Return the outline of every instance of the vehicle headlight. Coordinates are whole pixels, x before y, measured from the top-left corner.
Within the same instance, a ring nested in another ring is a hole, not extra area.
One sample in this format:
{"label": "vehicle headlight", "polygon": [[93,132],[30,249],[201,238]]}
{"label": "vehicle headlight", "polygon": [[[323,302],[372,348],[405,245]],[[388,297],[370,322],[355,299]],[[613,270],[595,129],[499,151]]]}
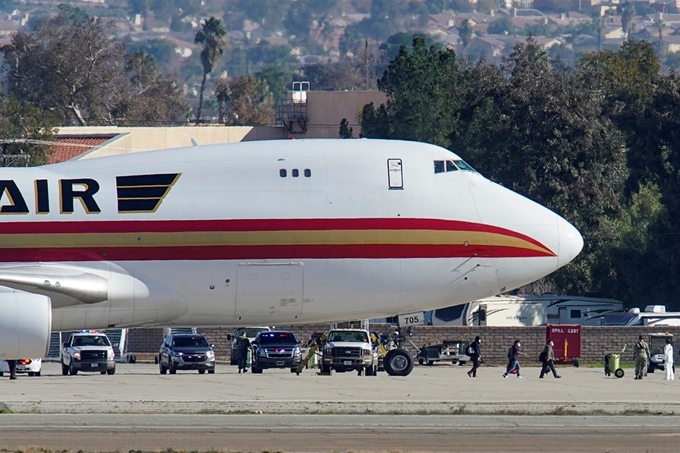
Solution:
{"label": "vehicle headlight", "polygon": [[300,356],[301,354],[301,349],[298,347],[296,347],[293,351],[293,355],[296,356]]}
{"label": "vehicle headlight", "polygon": [[267,355],[267,353],[265,349],[258,349],[257,351],[257,355],[261,357],[266,357]]}
{"label": "vehicle headlight", "polygon": [[76,352],[73,354],[73,358],[76,360],[80,360],[81,359],[81,355],[80,352]]}
{"label": "vehicle headlight", "polygon": [[214,351],[207,351],[206,353],[206,357],[209,358],[214,358],[214,355],[215,357]]}
{"label": "vehicle headlight", "polygon": [[171,354],[171,355],[176,356],[183,356],[183,353],[181,352],[172,351]]}
{"label": "vehicle headlight", "polygon": [[372,351],[368,349],[364,349],[363,351],[363,355],[366,356],[370,356],[372,355]]}
{"label": "vehicle headlight", "polygon": [[115,354],[113,350],[108,350],[107,353],[107,360],[113,360],[115,358]]}
{"label": "vehicle headlight", "polygon": [[331,355],[332,353],[332,348],[328,347],[330,348],[325,348],[324,350],[324,354],[327,355]]}

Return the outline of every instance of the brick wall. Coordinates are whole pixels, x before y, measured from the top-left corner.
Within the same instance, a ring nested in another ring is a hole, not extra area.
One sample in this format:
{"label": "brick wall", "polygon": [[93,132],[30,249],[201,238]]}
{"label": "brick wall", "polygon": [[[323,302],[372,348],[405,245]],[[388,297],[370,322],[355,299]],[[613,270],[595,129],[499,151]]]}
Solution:
{"label": "brick wall", "polygon": [[[444,340],[464,339],[470,341],[477,335],[482,336],[482,352],[488,364],[504,364],[506,360],[506,352],[515,339],[521,340],[523,350],[527,355],[526,362],[534,362],[545,344],[546,327],[466,327],[422,326],[413,328],[412,341],[418,346],[440,343]],[[677,338],[680,334],[680,326],[662,329],[647,327],[582,327],[581,336],[581,362],[601,362],[605,353],[620,351],[624,344],[628,344],[628,348],[622,357],[624,361],[632,360],[632,348],[639,335],[665,331],[672,334]],[[134,329],[129,332],[129,351],[135,353],[156,353],[162,340],[163,329]],[[198,332],[206,336],[209,343],[214,344],[218,360],[228,360],[230,355],[230,344],[226,338],[227,334],[233,334],[234,328],[198,328]],[[301,342],[312,333],[328,330],[328,324],[296,326],[277,326],[277,329],[291,330]],[[371,329],[383,333],[390,333],[395,328],[385,324],[371,324]],[[676,354],[680,352],[676,346]]]}

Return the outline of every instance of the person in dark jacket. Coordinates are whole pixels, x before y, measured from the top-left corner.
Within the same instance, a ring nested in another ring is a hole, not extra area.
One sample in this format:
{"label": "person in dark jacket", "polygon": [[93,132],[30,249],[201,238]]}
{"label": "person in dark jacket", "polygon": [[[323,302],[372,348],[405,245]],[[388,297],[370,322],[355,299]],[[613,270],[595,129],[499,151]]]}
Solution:
{"label": "person in dark jacket", "polygon": [[248,349],[250,348],[250,342],[247,337],[247,333],[243,332],[241,336],[236,339],[236,350],[238,357],[238,361],[239,373],[243,372],[243,373],[247,372],[246,364],[247,360]]}
{"label": "person in dark jacket", "polygon": [[481,352],[480,348],[481,338],[480,336],[476,336],[474,341],[468,346],[468,352],[470,352],[469,356],[473,364],[472,369],[467,373],[469,377],[473,378],[476,377],[476,373],[481,361]]}
{"label": "person in dark jacket", "polygon": [[516,370],[517,378],[521,378],[520,373],[520,369],[519,356],[525,356],[526,354],[520,351],[521,345],[521,341],[517,339],[508,351],[508,358],[509,362],[507,366],[506,372],[503,374],[503,378],[507,378],[509,374]]}
{"label": "person in dark jacket", "polygon": [[12,380],[16,380],[17,378],[16,376],[17,360],[7,360],[8,368],[9,366],[10,375],[9,379]]}
{"label": "person in dark jacket", "polygon": [[555,343],[550,339],[548,339],[544,348],[540,356],[542,364],[542,367],[539,378],[544,378],[544,375],[550,370],[555,378],[562,378],[557,373],[554,364],[555,359],[553,347]]}

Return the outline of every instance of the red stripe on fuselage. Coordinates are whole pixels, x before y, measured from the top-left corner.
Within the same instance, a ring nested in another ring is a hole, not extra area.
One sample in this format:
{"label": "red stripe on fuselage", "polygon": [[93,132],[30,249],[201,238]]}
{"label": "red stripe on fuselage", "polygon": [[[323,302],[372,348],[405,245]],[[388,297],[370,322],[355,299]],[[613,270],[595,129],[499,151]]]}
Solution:
{"label": "red stripe on fuselage", "polygon": [[423,230],[446,231],[472,231],[498,234],[521,239],[540,247],[547,249],[544,245],[532,238],[517,232],[503,228],[479,223],[453,220],[400,218],[330,218],[328,219],[250,219],[228,220],[175,220],[103,221],[46,221],[24,222],[0,222],[0,234],[26,234],[111,233],[178,232],[243,231],[273,231],[364,230]]}
{"label": "red stripe on fuselage", "polygon": [[466,258],[477,257],[510,258],[547,257],[544,252],[529,249],[512,247],[494,247],[451,245],[289,245],[285,246],[226,246],[160,247],[130,248],[126,247],[89,249],[81,248],[68,248],[14,249],[8,250],[0,256],[0,262],[49,262],[72,261],[150,261],[199,260],[274,259],[392,259],[427,258]]}

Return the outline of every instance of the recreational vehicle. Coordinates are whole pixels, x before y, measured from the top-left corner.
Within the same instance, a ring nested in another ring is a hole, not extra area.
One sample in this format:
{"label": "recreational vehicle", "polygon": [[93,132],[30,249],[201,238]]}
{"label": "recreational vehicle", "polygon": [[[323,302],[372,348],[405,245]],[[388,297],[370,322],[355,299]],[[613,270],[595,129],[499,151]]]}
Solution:
{"label": "recreational vehicle", "polygon": [[431,325],[503,326],[535,326],[549,324],[564,324],[601,325],[603,316],[608,313],[623,311],[623,302],[613,299],[578,296],[562,296],[546,293],[542,295],[502,295],[481,299],[464,304],[431,311]]}
{"label": "recreational vehicle", "polygon": [[642,313],[639,308],[632,308],[626,312],[612,313],[606,314],[602,319],[602,325],[609,326],[680,326],[680,312],[667,312],[665,305],[651,305],[646,307]]}

